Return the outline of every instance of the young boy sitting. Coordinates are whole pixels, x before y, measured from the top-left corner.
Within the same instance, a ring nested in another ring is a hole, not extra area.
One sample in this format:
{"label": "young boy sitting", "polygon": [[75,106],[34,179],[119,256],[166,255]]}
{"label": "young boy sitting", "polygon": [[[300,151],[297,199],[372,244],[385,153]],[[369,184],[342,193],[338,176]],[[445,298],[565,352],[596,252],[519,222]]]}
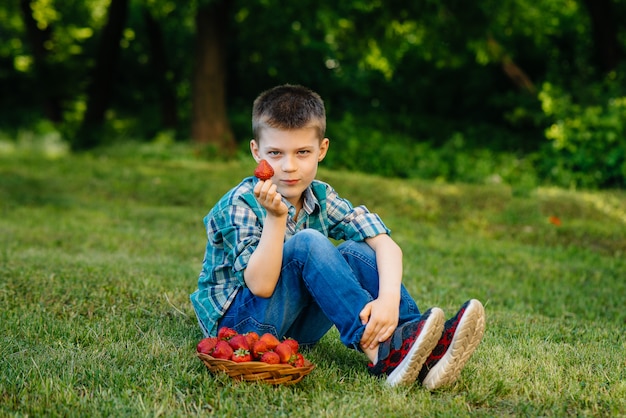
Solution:
{"label": "young boy sitting", "polygon": [[[430,390],[453,383],[482,338],[485,322],[483,304],[473,299],[465,303],[455,316],[446,321],[442,310],[435,307],[421,313],[402,283],[402,253],[379,216],[340,197],[330,185],[315,179],[319,162],[323,160],[329,148],[329,139],[325,137],[326,121],[324,103],[316,93],[302,86],[282,85],[264,92],[254,101],[252,122],[254,138],[249,143],[255,161],[267,160],[274,170],[274,176],[265,181],[252,177],[246,178],[223,197],[204,219],[208,240],[198,287],[190,297],[204,336],[216,335],[218,327],[226,326],[241,332],[273,333],[276,337],[292,337],[304,345],[316,344],[334,325],[339,332],[341,341],[347,347],[362,351],[369,359],[368,369],[373,375],[384,376],[389,385],[409,384],[417,380]],[[344,241],[336,247],[328,238]]]}

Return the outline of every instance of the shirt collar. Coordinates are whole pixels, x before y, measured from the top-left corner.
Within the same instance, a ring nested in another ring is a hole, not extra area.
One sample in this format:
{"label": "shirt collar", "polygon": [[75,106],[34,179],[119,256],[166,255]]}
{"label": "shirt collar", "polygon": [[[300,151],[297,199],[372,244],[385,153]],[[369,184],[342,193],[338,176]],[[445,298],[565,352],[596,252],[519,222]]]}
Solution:
{"label": "shirt collar", "polygon": [[[312,215],[317,209],[321,207],[321,206],[317,198],[313,192],[311,185],[304,190],[303,195],[303,209],[308,216]],[[295,212],[295,208],[290,203],[285,200],[289,208],[289,212],[292,217]]]}
{"label": "shirt collar", "polygon": [[317,198],[313,192],[310,185],[304,192],[303,208],[306,212],[306,213],[310,215],[315,212],[316,208],[320,208],[320,204]]}

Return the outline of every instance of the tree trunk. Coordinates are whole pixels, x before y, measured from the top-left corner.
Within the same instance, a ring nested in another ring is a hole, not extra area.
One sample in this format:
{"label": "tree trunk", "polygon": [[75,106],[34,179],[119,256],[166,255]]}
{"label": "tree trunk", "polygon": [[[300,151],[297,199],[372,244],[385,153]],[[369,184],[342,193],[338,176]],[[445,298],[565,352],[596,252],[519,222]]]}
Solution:
{"label": "tree trunk", "polygon": [[226,97],[226,58],[227,23],[228,17],[227,0],[221,0],[199,8],[196,15],[196,38],[195,63],[193,79],[192,118],[192,139],[198,144],[205,146],[214,146],[216,151],[227,153],[231,153],[235,147],[234,135],[231,129],[227,114]]}
{"label": "tree trunk", "polygon": [[617,27],[615,22],[612,4],[611,0],[583,0],[590,15],[593,36],[595,56],[598,68],[605,74],[616,69],[619,63],[621,57],[621,53],[617,33]]}
{"label": "tree trunk", "polygon": [[487,35],[487,41],[488,49],[493,60],[500,63],[503,71],[510,81],[521,90],[533,96],[536,96],[536,87],[532,81],[522,68],[517,65],[510,56],[494,38],[490,35]]}
{"label": "tree trunk", "polygon": [[62,110],[60,97],[57,93],[57,87],[60,81],[55,79],[54,74],[48,60],[49,52],[45,46],[46,42],[51,40],[52,29],[49,25],[44,29],[40,29],[32,14],[31,4],[31,0],[20,0],[20,7],[27,34],[28,41],[32,48],[35,72],[35,83],[33,91],[33,96],[38,96],[42,103],[44,115],[53,122],[57,123],[62,121]]}
{"label": "tree trunk", "polygon": [[143,13],[148,35],[150,50],[150,56],[151,68],[155,71],[161,108],[161,118],[162,126],[167,129],[176,129],[178,121],[177,101],[173,90],[171,82],[168,78],[167,73],[169,68],[161,27],[148,10],[145,8]]}
{"label": "tree trunk", "polygon": [[78,149],[89,149],[98,146],[102,140],[101,130],[104,124],[105,113],[109,105],[114,84],[114,77],[120,53],[120,42],[126,22],[128,10],[128,0],[111,0],[108,12],[108,19],[101,35],[94,69],[91,81],[87,91],[87,108],[82,124],[74,144]]}

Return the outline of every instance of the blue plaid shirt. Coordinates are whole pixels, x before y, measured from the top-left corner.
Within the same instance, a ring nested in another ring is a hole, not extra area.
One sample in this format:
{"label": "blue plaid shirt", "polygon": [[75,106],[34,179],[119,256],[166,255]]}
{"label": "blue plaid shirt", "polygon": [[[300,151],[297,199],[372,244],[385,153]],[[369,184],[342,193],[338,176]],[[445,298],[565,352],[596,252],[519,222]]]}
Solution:
{"label": "blue plaid shirt", "polygon": [[[244,272],[250,257],[258,245],[266,215],[266,211],[256,199],[253,193],[253,189],[258,179],[249,176],[224,196],[204,219],[208,238],[202,269],[198,282],[198,288],[190,297],[203,331],[208,335],[215,335],[217,331],[217,323],[227,310],[239,290],[245,287]],[[349,240],[360,241],[389,231],[377,214],[370,213],[365,206],[353,207],[349,201],[340,197],[331,186],[315,179],[304,193],[303,208],[295,220],[295,207],[283,199],[289,208],[285,241],[302,229],[311,228],[318,230],[326,236],[338,240]]]}

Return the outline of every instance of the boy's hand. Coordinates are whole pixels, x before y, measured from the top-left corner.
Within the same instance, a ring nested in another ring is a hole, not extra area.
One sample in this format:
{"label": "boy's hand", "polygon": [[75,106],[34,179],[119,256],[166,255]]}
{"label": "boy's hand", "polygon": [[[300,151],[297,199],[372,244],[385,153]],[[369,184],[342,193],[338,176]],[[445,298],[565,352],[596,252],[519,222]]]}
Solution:
{"label": "boy's hand", "polygon": [[270,181],[260,180],[255,186],[253,191],[256,198],[266,210],[268,214],[278,217],[285,216],[288,212],[288,208],[282,200],[282,196],[277,191],[277,186]]}
{"label": "boy's hand", "polygon": [[367,324],[360,342],[361,346],[367,348],[374,349],[381,343],[391,337],[398,324],[399,312],[399,306],[379,298],[365,305],[359,315],[363,324]]}

